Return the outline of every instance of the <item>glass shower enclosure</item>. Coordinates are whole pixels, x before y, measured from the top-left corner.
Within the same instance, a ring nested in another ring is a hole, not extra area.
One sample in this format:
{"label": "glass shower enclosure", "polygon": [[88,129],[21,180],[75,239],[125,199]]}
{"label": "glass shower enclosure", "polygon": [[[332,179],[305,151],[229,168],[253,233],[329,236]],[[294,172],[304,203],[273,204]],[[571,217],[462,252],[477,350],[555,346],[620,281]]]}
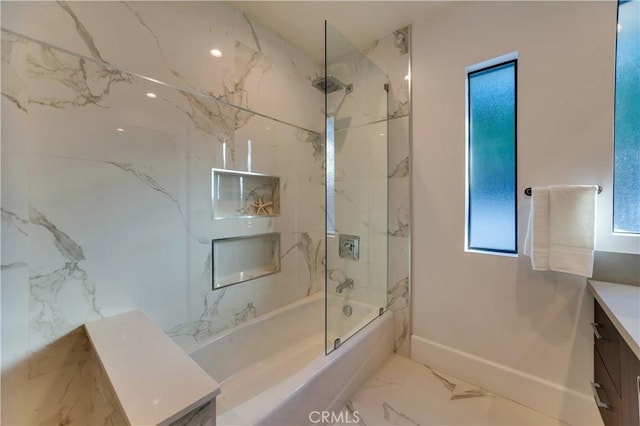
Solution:
{"label": "glass shower enclosure", "polygon": [[326,250],[325,299],[325,348],[327,355],[384,312],[387,306],[387,292],[388,136],[387,104],[388,76],[337,30],[325,22],[325,77],[314,81],[314,85],[325,93],[325,143],[326,225],[325,246]]}

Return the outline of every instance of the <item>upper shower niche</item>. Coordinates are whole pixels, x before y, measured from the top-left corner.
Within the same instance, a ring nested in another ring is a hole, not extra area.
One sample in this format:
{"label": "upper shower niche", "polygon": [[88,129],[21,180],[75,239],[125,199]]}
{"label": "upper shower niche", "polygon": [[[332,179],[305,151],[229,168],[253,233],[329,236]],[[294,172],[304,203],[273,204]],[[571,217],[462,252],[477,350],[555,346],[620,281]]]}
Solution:
{"label": "upper shower niche", "polygon": [[264,217],[280,216],[280,177],[250,172],[216,169],[212,169],[212,195],[213,219]]}

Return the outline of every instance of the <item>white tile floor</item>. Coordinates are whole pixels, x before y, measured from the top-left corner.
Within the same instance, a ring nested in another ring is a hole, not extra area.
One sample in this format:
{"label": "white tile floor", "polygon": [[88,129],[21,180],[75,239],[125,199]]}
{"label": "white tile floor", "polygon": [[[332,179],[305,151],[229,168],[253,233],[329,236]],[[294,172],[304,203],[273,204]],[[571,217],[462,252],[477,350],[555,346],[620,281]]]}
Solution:
{"label": "white tile floor", "polygon": [[[334,424],[340,426],[359,424],[369,426],[386,425],[550,425],[563,425],[564,423],[517,403],[498,396],[452,377],[435,371],[426,366],[397,355],[392,355],[386,363],[352,398],[346,405],[341,414],[343,422]],[[355,421],[354,411],[358,412],[359,422]]]}

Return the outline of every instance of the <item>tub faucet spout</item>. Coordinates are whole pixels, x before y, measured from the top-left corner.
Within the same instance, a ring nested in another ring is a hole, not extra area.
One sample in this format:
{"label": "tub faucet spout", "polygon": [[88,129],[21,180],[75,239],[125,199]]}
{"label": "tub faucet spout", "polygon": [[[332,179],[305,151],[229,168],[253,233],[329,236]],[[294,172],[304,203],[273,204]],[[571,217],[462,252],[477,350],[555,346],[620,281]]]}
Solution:
{"label": "tub faucet spout", "polygon": [[348,278],[344,281],[340,283],[339,283],[336,289],[337,294],[338,293],[342,293],[342,291],[346,288],[353,289],[354,284],[353,279]]}

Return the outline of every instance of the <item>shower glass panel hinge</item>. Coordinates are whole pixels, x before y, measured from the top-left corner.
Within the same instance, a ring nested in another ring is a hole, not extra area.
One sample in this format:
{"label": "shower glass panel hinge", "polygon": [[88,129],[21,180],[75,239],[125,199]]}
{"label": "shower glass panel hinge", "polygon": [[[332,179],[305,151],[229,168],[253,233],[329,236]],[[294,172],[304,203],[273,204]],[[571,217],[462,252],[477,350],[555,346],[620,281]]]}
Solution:
{"label": "shower glass panel hinge", "polygon": [[379,316],[383,315],[384,311],[384,309],[385,308],[381,307],[379,309]]}
{"label": "shower glass panel hinge", "polygon": [[340,347],[341,343],[341,342],[340,338],[338,338],[334,340],[334,350],[338,349]]}
{"label": "shower glass panel hinge", "polygon": [[388,92],[389,90],[389,85],[388,83],[384,83],[384,90]]}

